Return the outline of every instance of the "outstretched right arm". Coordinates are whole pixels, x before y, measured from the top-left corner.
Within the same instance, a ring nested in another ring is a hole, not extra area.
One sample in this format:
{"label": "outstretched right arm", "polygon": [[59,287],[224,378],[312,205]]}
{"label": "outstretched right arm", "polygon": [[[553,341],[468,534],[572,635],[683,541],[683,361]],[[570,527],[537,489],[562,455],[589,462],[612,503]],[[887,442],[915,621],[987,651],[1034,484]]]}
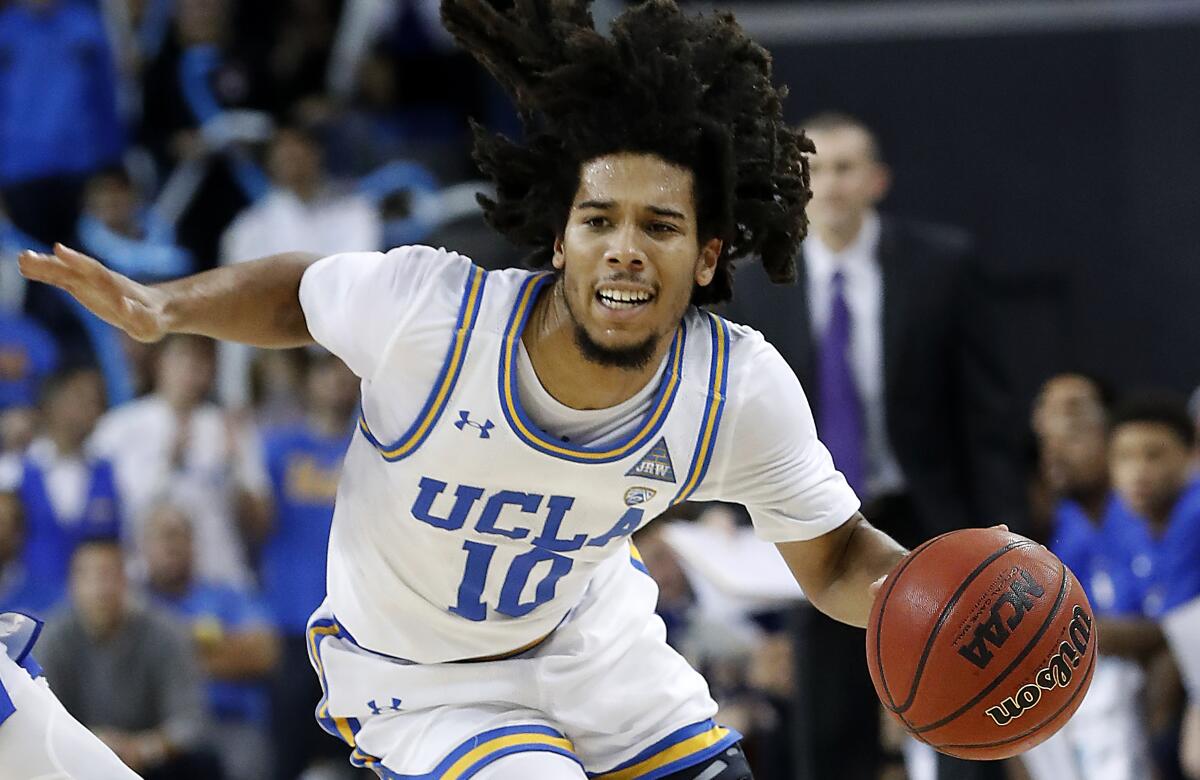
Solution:
{"label": "outstretched right arm", "polygon": [[320,256],[304,253],[285,253],[219,268],[159,285],[143,285],[109,269],[95,259],[57,243],[53,255],[24,251],[18,259],[22,275],[63,289],[99,317],[139,341],[154,342],[171,333],[191,333],[263,347],[294,347],[313,343],[299,299],[299,285],[305,269]]}

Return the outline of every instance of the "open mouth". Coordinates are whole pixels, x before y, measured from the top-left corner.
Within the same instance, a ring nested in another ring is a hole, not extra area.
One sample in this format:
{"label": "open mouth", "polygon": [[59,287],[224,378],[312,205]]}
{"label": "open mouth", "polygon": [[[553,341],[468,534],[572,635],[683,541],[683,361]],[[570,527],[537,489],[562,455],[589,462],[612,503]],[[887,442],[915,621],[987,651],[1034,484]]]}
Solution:
{"label": "open mouth", "polygon": [[654,297],[654,293],[643,290],[631,290],[603,287],[596,292],[596,300],[604,307],[614,310],[630,310],[646,304],[652,301]]}

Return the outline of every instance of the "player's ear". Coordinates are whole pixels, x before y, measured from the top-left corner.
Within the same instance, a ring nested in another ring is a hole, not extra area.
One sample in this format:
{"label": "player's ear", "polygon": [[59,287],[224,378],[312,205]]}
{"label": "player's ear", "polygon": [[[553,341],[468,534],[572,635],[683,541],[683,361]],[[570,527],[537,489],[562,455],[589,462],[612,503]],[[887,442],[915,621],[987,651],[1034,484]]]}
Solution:
{"label": "player's ear", "polygon": [[694,279],[699,286],[707,286],[713,279],[723,246],[723,242],[717,238],[712,238],[703,245],[695,266]]}
{"label": "player's ear", "polygon": [[563,237],[560,233],[555,239],[553,246],[553,251],[552,264],[555,269],[562,270],[565,265],[565,255],[563,243]]}

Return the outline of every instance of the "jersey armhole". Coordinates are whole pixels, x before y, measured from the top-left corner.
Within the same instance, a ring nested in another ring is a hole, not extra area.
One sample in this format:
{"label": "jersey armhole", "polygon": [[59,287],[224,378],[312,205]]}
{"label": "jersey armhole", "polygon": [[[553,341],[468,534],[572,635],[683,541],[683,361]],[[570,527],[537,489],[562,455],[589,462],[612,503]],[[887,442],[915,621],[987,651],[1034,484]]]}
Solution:
{"label": "jersey armhole", "polygon": [[[414,421],[401,437],[389,444],[382,443],[371,431],[360,401],[359,430],[387,462],[394,462],[406,458],[418,449],[432,430],[444,409],[463,366],[473,330],[478,318],[483,294],[487,279],[487,272],[473,264],[467,276],[455,326],[440,372],[420,412]],[[398,336],[398,332],[393,337],[392,344]]]}
{"label": "jersey armhole", "polygon": [[710,332],[711,344],[709,376],[707,386],[708,390],[690,466],[678,492],[671,502],[672,506],[683,502],[693,495],[704,480],[712,460],[725,406],[728,382],[731,337],[728,323],[722,318],[704,310]]}

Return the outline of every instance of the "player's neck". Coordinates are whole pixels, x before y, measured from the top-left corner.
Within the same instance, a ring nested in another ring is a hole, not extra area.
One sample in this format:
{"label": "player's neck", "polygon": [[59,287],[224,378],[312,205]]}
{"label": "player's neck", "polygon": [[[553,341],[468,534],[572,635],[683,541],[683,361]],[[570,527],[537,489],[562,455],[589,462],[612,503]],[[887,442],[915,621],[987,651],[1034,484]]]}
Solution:
{"label": "player's neck", "polygon": [[556,284],[538,297],[521,337],[540,383],[555,400],[573,409],[601,409],[614,406],[634,396],[653,379],[670,345],[670,339],[661,339],[649,361],[639,369],[628,369],[602,365],[587,358],[576,341],[575,326]]}

